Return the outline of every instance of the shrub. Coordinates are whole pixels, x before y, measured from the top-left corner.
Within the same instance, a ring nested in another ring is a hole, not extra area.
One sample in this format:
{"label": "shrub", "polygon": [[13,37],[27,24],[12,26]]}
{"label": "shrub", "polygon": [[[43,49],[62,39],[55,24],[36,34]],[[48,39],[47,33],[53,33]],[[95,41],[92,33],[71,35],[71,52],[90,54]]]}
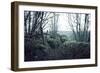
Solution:
{"label": "shrub", "polygon": [[56,39],[52,38],[48,38],[47,42],[51,48],[57,48],[62,44],[59,38],[54,38]]}
{"label": "shrub", "polygon": [[45,55],[47,54],[45,53],[47,52],[43,51],[49,47],[43,44],[42,43],[40,39],[38,40],[34,39],[36,40],[33,40],[28,38],[24,40],[25,44],[24,46],[25,48],[25,61],[31,61],[40,60],[44,60],[45,58],[44,54]]}
{"label": "shrub", "polygon": [[63,44],[65,41],[68,41],[68,39],[66,35],[60,35],[60,39]]}
{"label": "shrub", "polygon": [[62,46],[62,52],[64,56],[70,58],[74,59],[75,57],[75,59],[82,58],[89,58],[90,56],[90,47],[89,43],[82,42],[78,42],[72,41],[74,42],[65,42]]}
{"label": "shrub", "polygon": [[24,44],[25,48],[25,61],[30,61],[45,60],[55,60],[59,59],[57,60],[62,59],[79,59],[86,58],[90,58],[90,44],[85,42],[68,41],[67,39],[63,41],[63,44],[60,38],[59,37],[59,36],[55,38],[50,38],[52,37],[47,38],[47,41],[44,45],[41,40],[42,39],[33,39],[35,40],[29,39],[30,38],[25,39],[25,46]]}

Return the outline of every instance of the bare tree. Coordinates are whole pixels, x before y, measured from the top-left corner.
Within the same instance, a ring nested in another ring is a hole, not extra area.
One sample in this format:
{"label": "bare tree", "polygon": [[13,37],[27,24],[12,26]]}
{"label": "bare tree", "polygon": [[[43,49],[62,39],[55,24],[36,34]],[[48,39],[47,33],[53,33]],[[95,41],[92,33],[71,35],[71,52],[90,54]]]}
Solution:
{"label": "bare tree", "polygon": [[58,24],[57,26],[58,22],[58,17],[59,15],[55,13],[51,13],[53,14],[53,18],[51,20],[50,30],[53,37],[56,37],[58,29]]}
{"label": "bare tree", "polygon": [[28,29],[27,30],[28,21],[30,18],[29,19],[30,15],[30,11],[25,11],[24,14],[24,23],[25,35],[27,33]]}
{"label": "bare tree", "polygon": [[30,33],[31,29],[30,30],[31,26],[31,12],[29,10],[29,14],[28,23],[28,33]]}
{"label": "bare tree", "polygon": [[42,24],[44,12],[41,12],[41,16],[40,19],[41,19],[40,23],[40,27],[41,35],[43,43],[44,44],[45,43],[44,40],[43,27],[42,29],[43,22]]}
{"label": "bare tree", "polygon": [[[69,26],[70,26],[72,30],[74,35],[74,39],[77,41],[81,41],[88,42],[89,38],[89,33],[90,33],[89,29],[90,21],[89,22],[90,17],[89,14],[80,14],[78,13],[74,14],[70,14],[69,12],[68,16],[68,20]],[[83,20],[84,23],[82,23]],[[84,17],[84,21],[83,19]]]}
{"label": "bare tree", "polygon": [[75,21],[75,16],[74,18],[73,14],[68,14],[68,20],[69,26],[70,26],[74,36],[74,39],[77,40],[77,34],[75,30],[75,25],[73,25]]}
{"label": "bare tree", "polygon": [[43,44],[44,42],[44,34],[43,30],[46,28],[46,24],[48,24],[48,20],[51,18],[54,18],[49,16],[51,15],[49,14],[52,14],[48,12],[36,11],[25,11],[24,14],[24,22],[25,36],[29,37],[27,38],[31,38],[35,39],[39,37],[42,38]]}
{"label": "bare tree", "polygon": [[84,34],[84,40],[89,41],[90,39],[88,34],[91,34],[87,31],[89,31],[89,23],[90,25],[89,16],[90,18],[89,14],[85,14],[85,18],[84,27],[84,31],[83,36]]}

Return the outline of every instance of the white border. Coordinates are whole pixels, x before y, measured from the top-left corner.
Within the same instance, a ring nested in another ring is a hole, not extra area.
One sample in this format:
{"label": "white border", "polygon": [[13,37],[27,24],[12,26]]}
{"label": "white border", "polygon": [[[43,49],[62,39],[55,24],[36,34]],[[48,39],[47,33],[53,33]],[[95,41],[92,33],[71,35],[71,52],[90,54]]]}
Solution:
{"label": "white border", "polygon": [[[31,68],[38,67],[42,67],[55,66],[70,65],[68,66],[72,65],[76,65],[91,64],[95,64],[95,10],[93,9],[85,9],[71,8],[65,8],[61,7],[63,8],[59,7],[61,8],[55,7],[50,7],[36,6],[29,6],[25,5],[27,6],[21,5],[19,5],[19,16],[18,14],[19,18],[19,27],[20,25],[19,30],[19,68],[26,68],[30,67],[28,68],[33,67]],[[49,61],[38,61],[28,62],[24,62],[24,17],[23,19],[24,15],[24,10],[29,10],[34,11],[32,10],[37,11],[47,11],[62,12],[67,12],[82,13],[90,13],[91,15],[91,33],[92,31],[91,36],[91,47],[90,45],[91,49],[91,58],[89,59],[77,59],[73,60],[75,59],[71,60],[63,60]]]}

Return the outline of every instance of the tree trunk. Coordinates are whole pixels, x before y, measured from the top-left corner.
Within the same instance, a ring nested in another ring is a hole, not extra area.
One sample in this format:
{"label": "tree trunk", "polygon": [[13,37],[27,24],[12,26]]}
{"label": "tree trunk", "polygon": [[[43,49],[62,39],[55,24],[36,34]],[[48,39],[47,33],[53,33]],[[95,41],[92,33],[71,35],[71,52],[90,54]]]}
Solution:
{"label": "tree trunk", "polygon": [[41,18],[40,27],[41,35],[43,43],[44,44],[45,43],[44,38],[43,30],[42,25],[43,17],[44,13],[42,11],[41,14]]}

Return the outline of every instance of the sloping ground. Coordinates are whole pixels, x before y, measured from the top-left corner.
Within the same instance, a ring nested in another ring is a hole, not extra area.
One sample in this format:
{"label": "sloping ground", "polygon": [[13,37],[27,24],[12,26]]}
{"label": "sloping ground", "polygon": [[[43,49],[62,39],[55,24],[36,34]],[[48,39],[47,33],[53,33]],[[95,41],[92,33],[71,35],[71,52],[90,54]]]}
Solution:
{"label": "sloping ground", "polygon": [[90,45],[88,43],[76,42],[65,42],[63,45],[58,48],[54,49],[49,49],[44,52],[47,52],[48,56],[46,55],[48,58],[49,59],[54,60],[58,59],[56,60],[61,59],[77,59],[90,58]]}
{"label": "sloping ground", "polygon": [[34,45],[34,46],[31,45],[33,47],[34,48],[29,47],[30,45],[31,44],[27,45],[28,46],[25,51],[25,61],[35,61],[50,60],[54,60],[69,59],[81,59],[90,58],[90,44],[89,43],[81,42],[65,42],[59,46],[55,48],[51,48],[48,43],[48,45],[39,44],[39,41],[38,43],[37,41],[38,45]]}

